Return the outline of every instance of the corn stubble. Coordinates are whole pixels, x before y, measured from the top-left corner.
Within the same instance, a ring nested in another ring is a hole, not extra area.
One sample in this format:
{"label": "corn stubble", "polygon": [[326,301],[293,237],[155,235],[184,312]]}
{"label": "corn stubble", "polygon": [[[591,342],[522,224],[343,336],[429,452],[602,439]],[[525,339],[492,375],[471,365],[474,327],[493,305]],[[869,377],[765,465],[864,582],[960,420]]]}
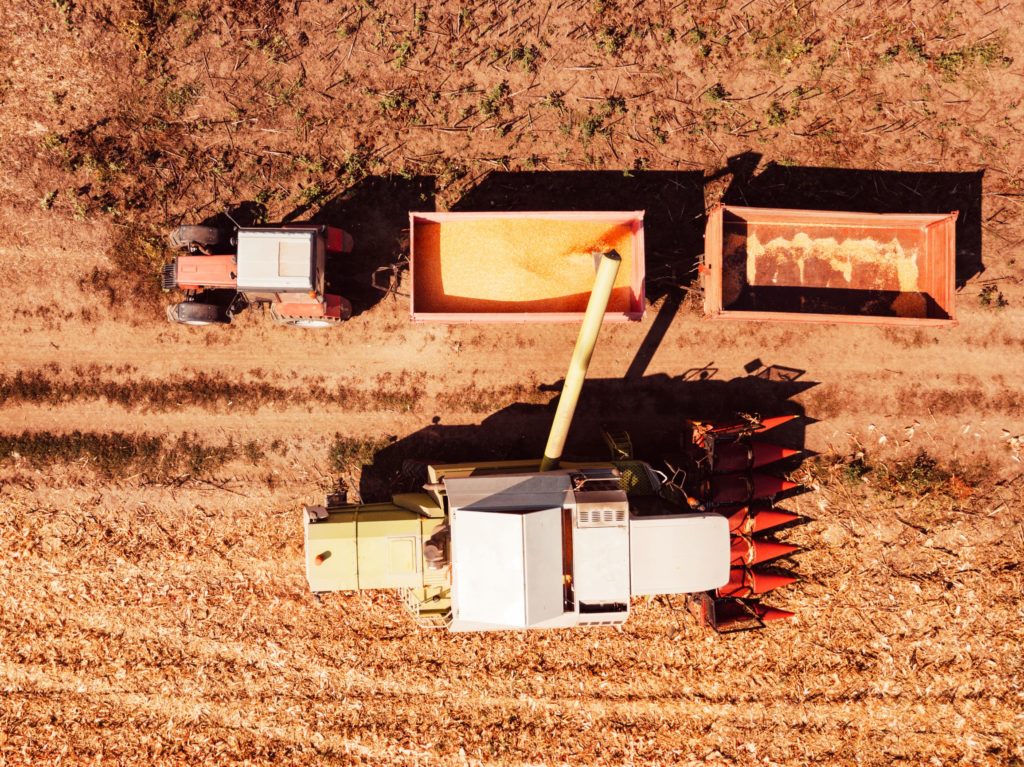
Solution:
{"label": "corn stubble", "polygon": [[457,635],[415,629],[391,594],[310,596],[304,587],[295,498],[312,494],[311,477],[296,476],[271,486],[231,480],[242,464],[224,466],[214,482],[154,483],[90,476],[87,468],[55,467],[45,483],[30,467],[7,467],[0,532],[0,656],[4,693],[0,716],[0,753],[8,763],[177,763],[504,764],[510,763],[697,764],[829,763],[918,764],[930,758],[1004,764],[1021,745],[1012,720],[1019,707],[1021,639],[1014,508],[1020,508],[1020,483],[980,489],[950,482],[948,473],[929,472],[927,490],[918,487],[919,461],[875,484],[870,470],[851,481],[840,465],[813,465],[805,479],[820,491],[787,504],[814,522],[788,531],[787,541],[801,546],[798,586],[787,588],[783,607],[797,612],[797,620],[758,632],[715,638],[688,618],[679,600],[638,601],[625,630]]}

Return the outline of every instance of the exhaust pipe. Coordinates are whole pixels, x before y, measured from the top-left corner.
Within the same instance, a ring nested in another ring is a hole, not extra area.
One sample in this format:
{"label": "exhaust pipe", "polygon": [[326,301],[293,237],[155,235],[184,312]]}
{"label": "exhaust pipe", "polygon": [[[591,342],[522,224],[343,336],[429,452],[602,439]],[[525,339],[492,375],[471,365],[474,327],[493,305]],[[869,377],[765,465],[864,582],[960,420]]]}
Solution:
{"label": "exhaust pipe", "polygon": [[612,249],[601,257],[594,284],[558,403],[539,471],[550,471],[558,468],[568,433],[592,356],[618,271],[621,265],[621,257]]}

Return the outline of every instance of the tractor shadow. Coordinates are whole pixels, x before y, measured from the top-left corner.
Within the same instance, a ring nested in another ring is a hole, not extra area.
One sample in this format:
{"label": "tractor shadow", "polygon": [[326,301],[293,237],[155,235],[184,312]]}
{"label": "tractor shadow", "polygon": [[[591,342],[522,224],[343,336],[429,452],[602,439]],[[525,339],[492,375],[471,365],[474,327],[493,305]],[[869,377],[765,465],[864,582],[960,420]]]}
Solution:
{"label": "tractor shadow", "polygon": [[[676,377],[661,374],[629,379],[596,379],[585,382],[565,449],[565,460],[608,460],[611,454],[603,439],[604,430],[629,432],[636,458],[649,461],[654,468],[664,468],[664,459],[680,453],[685,419],[732,422],[740,411],[765,417],[789,414],[804,415],[803,407],[791,398],[817,385],[792,368],[763,365],[750,374],[730,379],[718,378],[714,366],[687,371]],[[542,454],[563,381],[540,386],[536,398],[552,397],[545,404],[516,403],[496,411],[477,425],[446,425],[441,413],[421,429],[396,440],[375,454],[372,462],[362,467],[359,491],[363,502],[387,501],[393,492],[415,490],[422,481],[411,464],[509,460],[538,458]],[[807,418],[798,418],[771,431],[770,442],[800,449],[804,448]],[[780,475],[799,466],[800,458],[769,467],[769,472]],[[628,419],[621,416],[627,402]]]}
{"label": "tractor shadow", "polygon": [[267,207],[261,203],[254,201],[242,201],[226,211],[210,216],[198,223],[202,225],[216,227],[226,234],[230,235],[234,233],[235,227],[250,227],[264,225],[267,218]]}
{"label": "tractor shadow", "polygon": [[352,303],[354,315],[367,311],[383,299],[388,293],[373,286],[375,271],[405,262],[408,252],[409,210],[434,210],[436,179],[432,176],[418,176],[407,178],[396,176],[368,176],[324,203],[311,214],[308,205],[297,208],[283,218],[285,223],[305,221],[339,227],[350,233],[354,240],[354,252],[327,259],[326,280],[328,291],[346,297]]}
{"label": "tractor shadow", "polygon": [[983,272],[981,226],[983,170],[964,172],[913,172],[791,166],[771,162],[756,172],[762,156],[754,151],[730,157],[725,167],[708,177],[709,182],[730,175],[731,179],[721,201],[730,205],[880,213],[946,213],[959,210],[956,226],[956,285],[959,289],[972,277]]}

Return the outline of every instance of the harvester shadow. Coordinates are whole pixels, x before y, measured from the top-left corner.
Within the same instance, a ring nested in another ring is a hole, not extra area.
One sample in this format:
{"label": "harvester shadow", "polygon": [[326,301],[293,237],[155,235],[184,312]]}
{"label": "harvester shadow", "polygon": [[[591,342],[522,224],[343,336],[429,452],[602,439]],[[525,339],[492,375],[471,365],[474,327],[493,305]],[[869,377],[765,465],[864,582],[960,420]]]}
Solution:
{"label": "harvester shadow", "polygon": [[[354,240],[353,252],[329,258],[326,267],[326,280],[328,291],[344,296],[352,303],[354,315],[365,312],[387,295],[387,290],[374,288],[374,273],[396,266],[395,278],[408,254],[409,210],[433,210],[435,203],[435,177],[368,176],[322,204],[312,214],[310,206],[300,206],[284,217],[285,222],[306,221],[339,227],[351,234]],[[390,281],[388,274],[377,276],[384,288]]]}
{"label": "harvester shadow", "polygon": [[624,211],[645,210],[644,231],[646,258],[646,291],[648,299],[655,301],[671,293],[680,285],[688,285],[694,276],[697,262],[703,251],[704,201],[702,172],[660,171],[564,171],[539,172],[494,172],[469,191],[452,207],[452,211]]}
{"label": "harvester shadow", "polygon": [[[817,385],[815,381],[771,380],[751,375],[727,380],[710,377],[688,380],[661,374],[628,379],[590,379],[584,386],[566,445],[565,460],[606,460],[611,456],[604,442],[605,429],[629,432],[635,456],[662,469],[664,457],[680,453],[686,419],[706,421],[734,421],[738,412],[759,414],[766,417],[789,414],[803,415],[803,407],[791,398]],[[397,439],[377,453],[370,464],[363,466],[359,493],[364,502],[386,500],[396,489],[411,490],[423,481],[414,466],[430,463],[535,459],[541,456],[562,382],[538,387],[538,400],[548,391],[553,395],[549,403],[514,403],[484,418],[479,425],[448,425],[438,421]],[[798,418],[773,430],[771,441],[802,450],[805,439],[805,418]]]}
{"label": "harvester shadow", "polygon": [[643,340],[637,350],[625,375],[626,380],[636,380],[642,378],[681,306],[682,296],[680,291],[676,290],[670,292],[663,301]]}
{"label": "harvester shadow", "polygon": [[956,227],[956,285],[959,289],[972,277],[983,272],[981,226],[983,170],[964,172],[917,172],[790,166],[771,162],[755,173],[763,156],[755,152],[747,152],[728,159],[726,167],[709,177],[710,181],[728,174],[732,177],[721,201],[729,205],[882,213],[947,213],[954,210],[959,211]]}
{"label": "harvester shadow", "polygon": [[[786,532],[797,528],[816,523],[818,519],[805,515],[800,515],[795,519],[773,527],[769,534],[773,537],[778,536]],[[788,556],[793,556],[800,552],[796,552]]]}

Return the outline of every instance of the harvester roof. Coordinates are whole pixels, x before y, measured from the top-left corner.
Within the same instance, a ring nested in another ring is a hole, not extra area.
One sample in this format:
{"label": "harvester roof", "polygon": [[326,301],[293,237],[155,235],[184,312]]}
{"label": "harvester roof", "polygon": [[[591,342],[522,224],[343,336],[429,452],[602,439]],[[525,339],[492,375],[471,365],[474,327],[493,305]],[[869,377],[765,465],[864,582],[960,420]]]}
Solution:
{"label": "harvester roof", "polygon": [[266,290],[283,292],[312,290],[314,286],[317,232],[311,229],[283,229],[273,230],[243,229],[238,232],[237,276],[239,290]]}
{"label": "harvester roof", "polygon": [[562,564],[562,508],[572,487],[567,473],[470,477],[446,480],[452,531],[452,573],[454,620],[463,627],[526,628],[560,617],[563,613]]}

